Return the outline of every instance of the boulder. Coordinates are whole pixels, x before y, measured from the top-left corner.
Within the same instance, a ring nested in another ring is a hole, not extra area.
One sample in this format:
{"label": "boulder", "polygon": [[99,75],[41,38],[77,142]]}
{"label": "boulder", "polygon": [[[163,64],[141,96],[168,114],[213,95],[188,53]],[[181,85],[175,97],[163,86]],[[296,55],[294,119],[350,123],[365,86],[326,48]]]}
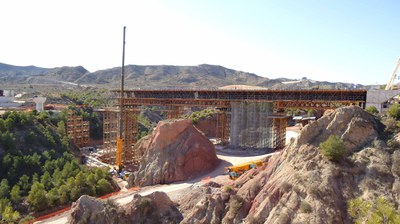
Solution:
{"label": "boulder", "polygon": [[105,202],[101,200],[88,196],[81,196],[72,206],[71,213],[68,219],[68,223],[73,224],[78,223],[109,224],[120,223],[118,224],[139,223],[170,224],[179,223],[183,218],[180,212],[174,204],[164,192],[155,192],[147,196],[141,196],[138,194],[134,195],[132,201],[121,207],[119,207],[110,201]]}
{"label": "boulder", "polygon": [[125,217],[122,217],[120,214],[122,211],[112,204],[108,204],[91,196],[83,195],[77,201],[72,204],[71,213],[68,219],[68,223],[72,224],[85,223],[107,224],[110,223],[127,223]]}
{"label": "boulder", "polygon": [[129,186],[143,186],[169,183],[186,180],[196,177],[206,172],[213,170],[219,163],[214,146],[205,136],[194,127],[191,120],[183,119],[184,120],[161,121],[150,136],[138,142],[134,147],[138,149],[137,151],[143,152],[138,171],[134,172],[128,179]]}
{"label": "boulder", "polygon": [[133,200],[128,204],[123,207],[126,216],[129,223],[141,223],[168,224],[172,224],[179,223],[183,218],[181,213],[167,195],[166,193],[162,192],[155,192],[147,196],[141,196],[138,194],[134,195]]}

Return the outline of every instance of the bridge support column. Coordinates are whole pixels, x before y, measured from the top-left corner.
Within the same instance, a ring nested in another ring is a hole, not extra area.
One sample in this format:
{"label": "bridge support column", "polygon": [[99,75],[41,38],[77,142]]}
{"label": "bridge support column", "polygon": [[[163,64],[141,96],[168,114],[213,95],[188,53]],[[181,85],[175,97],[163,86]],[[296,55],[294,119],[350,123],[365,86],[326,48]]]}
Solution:
{"label": "bridge support column", "polygon": [[273,119],[268,116],[273,115],[273,104],[268,102],[232,102],[231,105],[230,138],[230,143],[233,147],[254,148],[273,148]]}
{"label": "bridge support column", "polygon": [[225,145],[229,143],[229,117],[227,113],[227,109],[225,108],[221,108],[223,109],[218,109],[218,113],[216,114],[217,118],[216,134],[216,138],[219,139],[220,139],[222,145]]}

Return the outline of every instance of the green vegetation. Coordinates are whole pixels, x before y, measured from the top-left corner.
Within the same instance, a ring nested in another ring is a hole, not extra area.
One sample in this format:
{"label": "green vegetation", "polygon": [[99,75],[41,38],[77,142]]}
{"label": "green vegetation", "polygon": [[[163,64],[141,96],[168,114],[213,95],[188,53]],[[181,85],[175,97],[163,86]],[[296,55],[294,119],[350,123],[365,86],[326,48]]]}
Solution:
{"label": "green vegetation", "polygon": [[211,118],[214,113],[215,115],[215,110],[209,109],[204,109],[206,110],[197,111],[192,113],[188,116],[189,120],[190,118],[194,124],[195,124],[201,120],[201,119],[210,118]]}
{"label": "green vegetation", "polygon": [[355,223],[379,224],[388,224],[392,223],[395,224],[400,223],[400,216],[399,212],[394,209],[394,206],[382,197],[379,197],[375,202],[368,201],[364,201],[361,197],[353,199],[348,201],[348,212],[350,216],[354,219]]}
{"label": "green vegetation", "polygon": [[321,153],[328,159],[331,161],[337,162],[341,160],[344,156],[346,152],[343,141],[341,140],[339,136],[334,135],[330,135],[328,139],[324,142],[323,142],[319,145]]}
{"label": "green vegetation", "polygon": [[30,211],[36,212],[64,205],[76,200],[83,194],[95,196],[104,194],[112,191],[111,178],[106,170],[98,168],[90,169],[79,164],[76,158],[71,154],[72,149],[65,131],[65,124],[60,114],[53,114],[45,112],[38,113],[34,111],[29,113],[21,112],[6,112],[0,119],[0,209],[0,222],[12,223],[20,219],[23,213]]}
{"label": "green vegetation", "polygon": [[311,117],[315,116],[315,112],[316,113],[314,109],[310,109],[307,111],[307,115],[310,117]]}
{"label": "green vegetation", "polygon": [[398,103],[393,104],[391,107],[390,106],[387,113],[389,117],[391,117],[397,120],[399,120],[400,118],[400,107]]}
{"label": "green vegetation", "polygon": [[370,106],[366,108],[365,111],[370,112],[368,113],[374,114],[374,115],[379,113],[378,109],[374,106]]}
{"label": "green vegetation", "polygon": [[310,213],[312,212],[312,208],[310,204],[307,201],[303,200],[302,200],[300,204],[300,211],[303,213]]}
{"label": "green vegetation", "polygon": [[100,108],[110,104],[110,100],[109,91],[107,90],[96,90],[90,89],[92,90],[78,91],[73,91],[65,92],[60,94],[61,98],[62,98],[71,102],[77,105],[86,105],[90,107],[96,108]]}

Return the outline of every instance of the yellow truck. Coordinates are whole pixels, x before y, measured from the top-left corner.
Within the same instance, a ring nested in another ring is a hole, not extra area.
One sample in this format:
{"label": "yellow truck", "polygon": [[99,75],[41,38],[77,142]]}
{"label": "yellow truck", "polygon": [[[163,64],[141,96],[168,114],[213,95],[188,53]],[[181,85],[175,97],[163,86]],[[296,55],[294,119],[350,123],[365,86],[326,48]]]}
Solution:
{"label": "yellow truck", "polygon": [[241,175],[245,172],[253,168],[259,167],[263,165],[263,162],[260,160],[255,160],[253,161],[252,161],[237,165],[233,166],[225,167],[225,173],[227,173],[228,174],[230,179],[235,180]]}

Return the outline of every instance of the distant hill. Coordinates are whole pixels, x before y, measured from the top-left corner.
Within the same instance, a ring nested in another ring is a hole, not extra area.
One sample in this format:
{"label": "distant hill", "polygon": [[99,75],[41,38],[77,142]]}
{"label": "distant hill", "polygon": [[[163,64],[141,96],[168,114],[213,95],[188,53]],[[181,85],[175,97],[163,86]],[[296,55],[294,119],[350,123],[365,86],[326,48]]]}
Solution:
{"label": "distant hill", "polygon": [[[246,85],[263,87],[269,89],[310,89],[314,88],[327,89],[350,89],[354,87],[351,83],[335,83],[315,81],[304,78],[301,80],[296,80],[283,78],[277,79],[271,79],[259,76],[255,74],[231,69],[216,65],[201,64],[197,66],[148,65],[127,65],[125,68],[125,78],[126,88],[176,88],[217,88],[222,86],[235,85]],[[10,84],[38,84],[42,85],[51,84],[70,84],[112,88],[116,88],[120,85],[121,67],[107,69],[94,72],[90,72],[81,66],[74,67],[42,68],[31,66],[17,66],[0,63],[0,75],[1,87]]]}

